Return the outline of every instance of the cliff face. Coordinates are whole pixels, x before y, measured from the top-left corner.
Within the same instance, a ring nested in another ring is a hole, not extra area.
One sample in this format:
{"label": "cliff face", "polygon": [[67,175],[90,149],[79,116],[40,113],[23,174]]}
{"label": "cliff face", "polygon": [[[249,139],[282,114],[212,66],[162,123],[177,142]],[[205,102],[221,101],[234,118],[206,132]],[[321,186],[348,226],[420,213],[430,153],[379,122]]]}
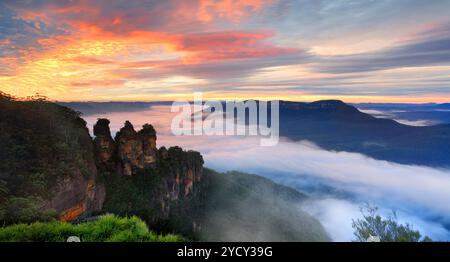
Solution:
{"label": "cliff face", "polygon": [[[83,120],[81,118],[77,120],[80,123],[72,128],[80,129],[78,133],[72,137],[70,136],[66,137],[65,140],[75,139],[79,146],[83,155],[82,159],[78,161],[77,165],[66,174],[58,179],[56,183],[50,190],[52,197],[44,202],[43,208],[53,209],[56,210],[59,219],[65,221],[71,221],[80,218],[86,217],[96,212],[101,212],[105,198],[105,187],[99,180],[99,176],[94,158],[94,150],[91,138]],[[80,156],[74,156],[75,159]]]}
{"label": "cliff face", "polygon": [[6,194],[0,194],[0,220],[5,223],[28,222],[56,217],[62,220],[71,220],[89,215],[102,209],[105,196],[105,188],[99,181],[94,155],[92,140],[86,127],[86,122],[73,110],[42,100],[19,101],[0,95],[0,156],[2,160],[0,164],[0,191]]}

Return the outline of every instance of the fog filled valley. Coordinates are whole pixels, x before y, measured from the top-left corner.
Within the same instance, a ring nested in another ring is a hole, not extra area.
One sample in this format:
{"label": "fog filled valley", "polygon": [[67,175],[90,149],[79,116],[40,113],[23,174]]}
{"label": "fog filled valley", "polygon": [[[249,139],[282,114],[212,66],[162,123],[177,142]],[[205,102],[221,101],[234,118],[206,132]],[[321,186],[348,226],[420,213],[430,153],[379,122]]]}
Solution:
{"label": "fog filled valley", "polygon": [[[112,137],[123,125],[125,120],[130,121],[137,129],[146,123],[152,124],[157,131],[157,145],[169,147],[177,145],[187,149],[199,151],[203,156],[206,167],[220,172],[233,171],[245,172],[268,178],[277,183],[287,186],[307,195],[306,199],[291,201],[287,203],[293,208],[301,208],[320,221],[333,241],[349,241],[354,240],[352,220],[361,217],[360,207],[367,203],[379,207],[381,213],[387,216],[394,210],[400,223],[411,223],[415,229],[437,241],[450,241],[450,208],[447,204],[450,199],[450,169],[440,164],[445,162],[448,156],[437,156],[438,162],[431,162],[428,166],[418,162],[405,160],[407,155],[394,163],[388,154],[389,148],[384,151],[366,150],[371,156],[365,155],[366,149],[344,150],[329,148],[324,149],[322,140],[313,141],[306,139],[300,139],[287,135],[281,137],[278,145],[271,147],[259,147],[259,137],[246,136],[173,136],[170,126],[173,115],[168,104],[140,105],[128,110],[119,107],[102,110],[87,110],[81,103],[77,105],[71,104],[75,109],[85,113],[82,117],[86,120],[91,133],[98,118],[109,118]],[[235,225],[226,225],[224,217],[219,213],[211,217],[219,220],[222,226],[221,230],[236,234]],[[266,220],[262,218],[250,222],[264,234],[264,224]],[[296,217],[284,217],[280,223],[287,223]],[[353,148],[344,144],[342,148]],[[303,122],[296,122],[300,127]],[[400,129],[409,127],[401,125]],[[448,145],[440,145],[448,149]],[[414,133],[420,135],[420,130]]]}
{"label": "fog filled valley", "polygon": [[[0,93],[0,157],[5,160],[0,163],[0,223],[0,241],[64,241],[71,233],[89,241],[365,241],[373,234],[382,235],[384,241],[450,241],[450,207],[446,204],[450,198],[450,125],[441,118],[441,124],[423,126],[405,125],[362,105],[364,112],[339,100],[325,100],[308,103],[279,101],[279,137],[270,133],[255,135],[207,135],[203,132],[208,125],[224,131],[236,116],[219,111],[192,111],[191,104],[187,114],[180,114],[167,102],[53,103],[40,97],[22,100]],[[237,118],[237,129],[250,131],[256,124]],[[277,130],[275,114],[268,115],[271,133]],[[269,137],[277,143],[267,146],[260,144]],[[432,114],[420,114],[421,121],[436,117]],[[192,131],[192,135],[175,135],[181,131]],[[410,121],[418,120],[411,112]],[[259,116],[259,132],[263,124]],[[173,119],[182,120],[178,126]],[[374,207],[378,213],[372,213]]]}

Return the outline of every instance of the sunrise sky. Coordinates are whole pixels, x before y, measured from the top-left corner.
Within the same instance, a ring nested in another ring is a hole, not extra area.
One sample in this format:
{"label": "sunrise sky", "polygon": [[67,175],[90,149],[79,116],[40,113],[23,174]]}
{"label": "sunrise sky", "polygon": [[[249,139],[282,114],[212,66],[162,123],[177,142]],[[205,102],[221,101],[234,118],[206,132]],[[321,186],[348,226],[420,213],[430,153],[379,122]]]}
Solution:
{"label": "sunrise sky", "polygon": [[19,96],[27,96],[38,92],[54,100],[67,101],[113,101],[171,100],[181,98],[192,98],[192,92],[203,91],[206,98],[235,99],[279,99],[305,101],[334,98],[350,102],[450,102],[450,1],[394,0],[347,0],[271,1],[267,0],[181,1],[132,1],[128,0],[108,1],[93,0],[25,1],[1,0],[0,5],[0,91]]}

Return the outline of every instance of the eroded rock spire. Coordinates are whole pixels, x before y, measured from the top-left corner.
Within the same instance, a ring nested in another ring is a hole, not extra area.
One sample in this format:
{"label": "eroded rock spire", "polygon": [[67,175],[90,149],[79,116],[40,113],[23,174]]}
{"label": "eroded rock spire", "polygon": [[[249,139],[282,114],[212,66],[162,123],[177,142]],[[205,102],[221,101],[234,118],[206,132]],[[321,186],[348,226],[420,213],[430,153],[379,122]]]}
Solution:
{"label": "eroded rock spire", "polygon": [[100,168],[105,169],[110,169],[114,168],[115,164],[113,159],[116,152],[116,142],[112,139],[110,130],[109,126],[110,122],[108,119],[100,118],[94,126],[94,134],[95,136],[94,141],[95,153],[97,164]]}

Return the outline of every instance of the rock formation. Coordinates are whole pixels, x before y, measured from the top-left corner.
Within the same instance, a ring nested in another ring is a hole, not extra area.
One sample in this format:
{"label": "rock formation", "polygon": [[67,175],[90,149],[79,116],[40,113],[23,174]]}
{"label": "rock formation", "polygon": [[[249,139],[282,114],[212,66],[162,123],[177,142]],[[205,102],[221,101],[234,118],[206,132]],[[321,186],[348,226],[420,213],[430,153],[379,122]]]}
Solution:
{"label": "rock formation", "polygon": [[143,167],[148,167],[153,165],[156,161],[157,151],[158,151],[156,147],[156,132],[152,125],[147,124],[146,123],[138,133],[138,138],[139,140],[142,144],[142,154],[141,163]]}
{"label": "rock formation", "polygon": [[115,140],[117,147],[117,156],[122,169],[120,172],[125,175],[131,175],[140,169],[152,166],[156,161],[157,148],[156,147],[156,132],[152,126],[146,123],[139,132],[135,132],[133,125],[127,120],[125,124],[116,135]]}
{"label": "rock formation", "polygon": [[93,131],[95,136],[94,141],[94,149],[96,153],[95,155],[96,159],[97,165],[101,170],[109,170],[115,168],[115,159],[114,159],[116,152],[116,146],[115,141],[112,139],[109,127],[110,120],[106,119],[98,119],[97,123],[94,126]]}
{"label": "rock formation", "polygon": [[[130,122],[126,121],[123,127],[117,132],[114,142],[109,137],[110,132],[107,119],[99,119],[95,127],[99,131],[100,137],[95,138],[96,150],[95,154],[100,164],[99,170],[105,173],[105,179],[108,186],[108,175],[115,174],[120,177],[131,176],[131,181],[136,184],[130,185],[136,189],[125,189],[137,192],[144,190],[150,193],[151,197],[132,202],[144,202],[145,204],[136,209],[152,210],[152,215],[144,219],[151,226],[157,226],[172,217],[182,218],[186,216],[186,212],[190,212],[196,209],[187,207],[196,203],[201,199],[202,188],[205,184],[202,178],[203,174],[203,159],[200,153],[192,151],[184,151],[179,147],[171,147],[167,150],[164,146],[158,149],[156,145],[156,132],[152,125],[148,124],[143,125],[142,130],[136,131]],[[117,212],[120,208],[121,197],[111,199],[112,195],[119,194],[121,189],[113,184],[107,188],[106,212]],[[113,160],[115,164],[104,165],[104,163]],[[109,155],[113,148],[117,148],[114,155]],[[103,140],[107,141],[104,147],[99,146]],[[136,176],[144,180],[135,180]],[[154,176],[155,180],[150,179]],[[145,185],[141,183],[150,183]],[[149,178],[141,178],[147,176]]]}
{"label": "rock formation", "polygon": [[[99,119],[94,126],[94,134],[95,156],[98,164],[102,170],[104,170],[130,176],[143,169],[150,168],[160,169],[159,163],[163,161],[170,162],[170,171],[176,172],[175,179],[179,184],[184,178],[186,183],[185,194],[186,196],[191,190],[194,179],[199,181],[202,169],[203,161],[202,156],[197,152],[192,151],[186,152],[179,147],[172,147],[167,150],[164,146],[158,149],[156,145],[156,132],[152,125],[148,124],[143,125],[142,129],[136,132],[132,124],[127,120],[124,125],[117,133],[114,141],[111,136],[108,119]],[[194,173],[198,175],[195,179]]]}
{"label": "rock formation", "polygon": [[125,124],[116,135],[115,140],[117,144],[117,148],[118,160],[120,160],[121,168],[122,168],[121,172],[126,175],[132,175],[134,170],[144,167],[140,165],[139,160],[142,156],[142,147],[138,137],[137,133],[134,129],[133,125],[128,121],[126,121]]}

